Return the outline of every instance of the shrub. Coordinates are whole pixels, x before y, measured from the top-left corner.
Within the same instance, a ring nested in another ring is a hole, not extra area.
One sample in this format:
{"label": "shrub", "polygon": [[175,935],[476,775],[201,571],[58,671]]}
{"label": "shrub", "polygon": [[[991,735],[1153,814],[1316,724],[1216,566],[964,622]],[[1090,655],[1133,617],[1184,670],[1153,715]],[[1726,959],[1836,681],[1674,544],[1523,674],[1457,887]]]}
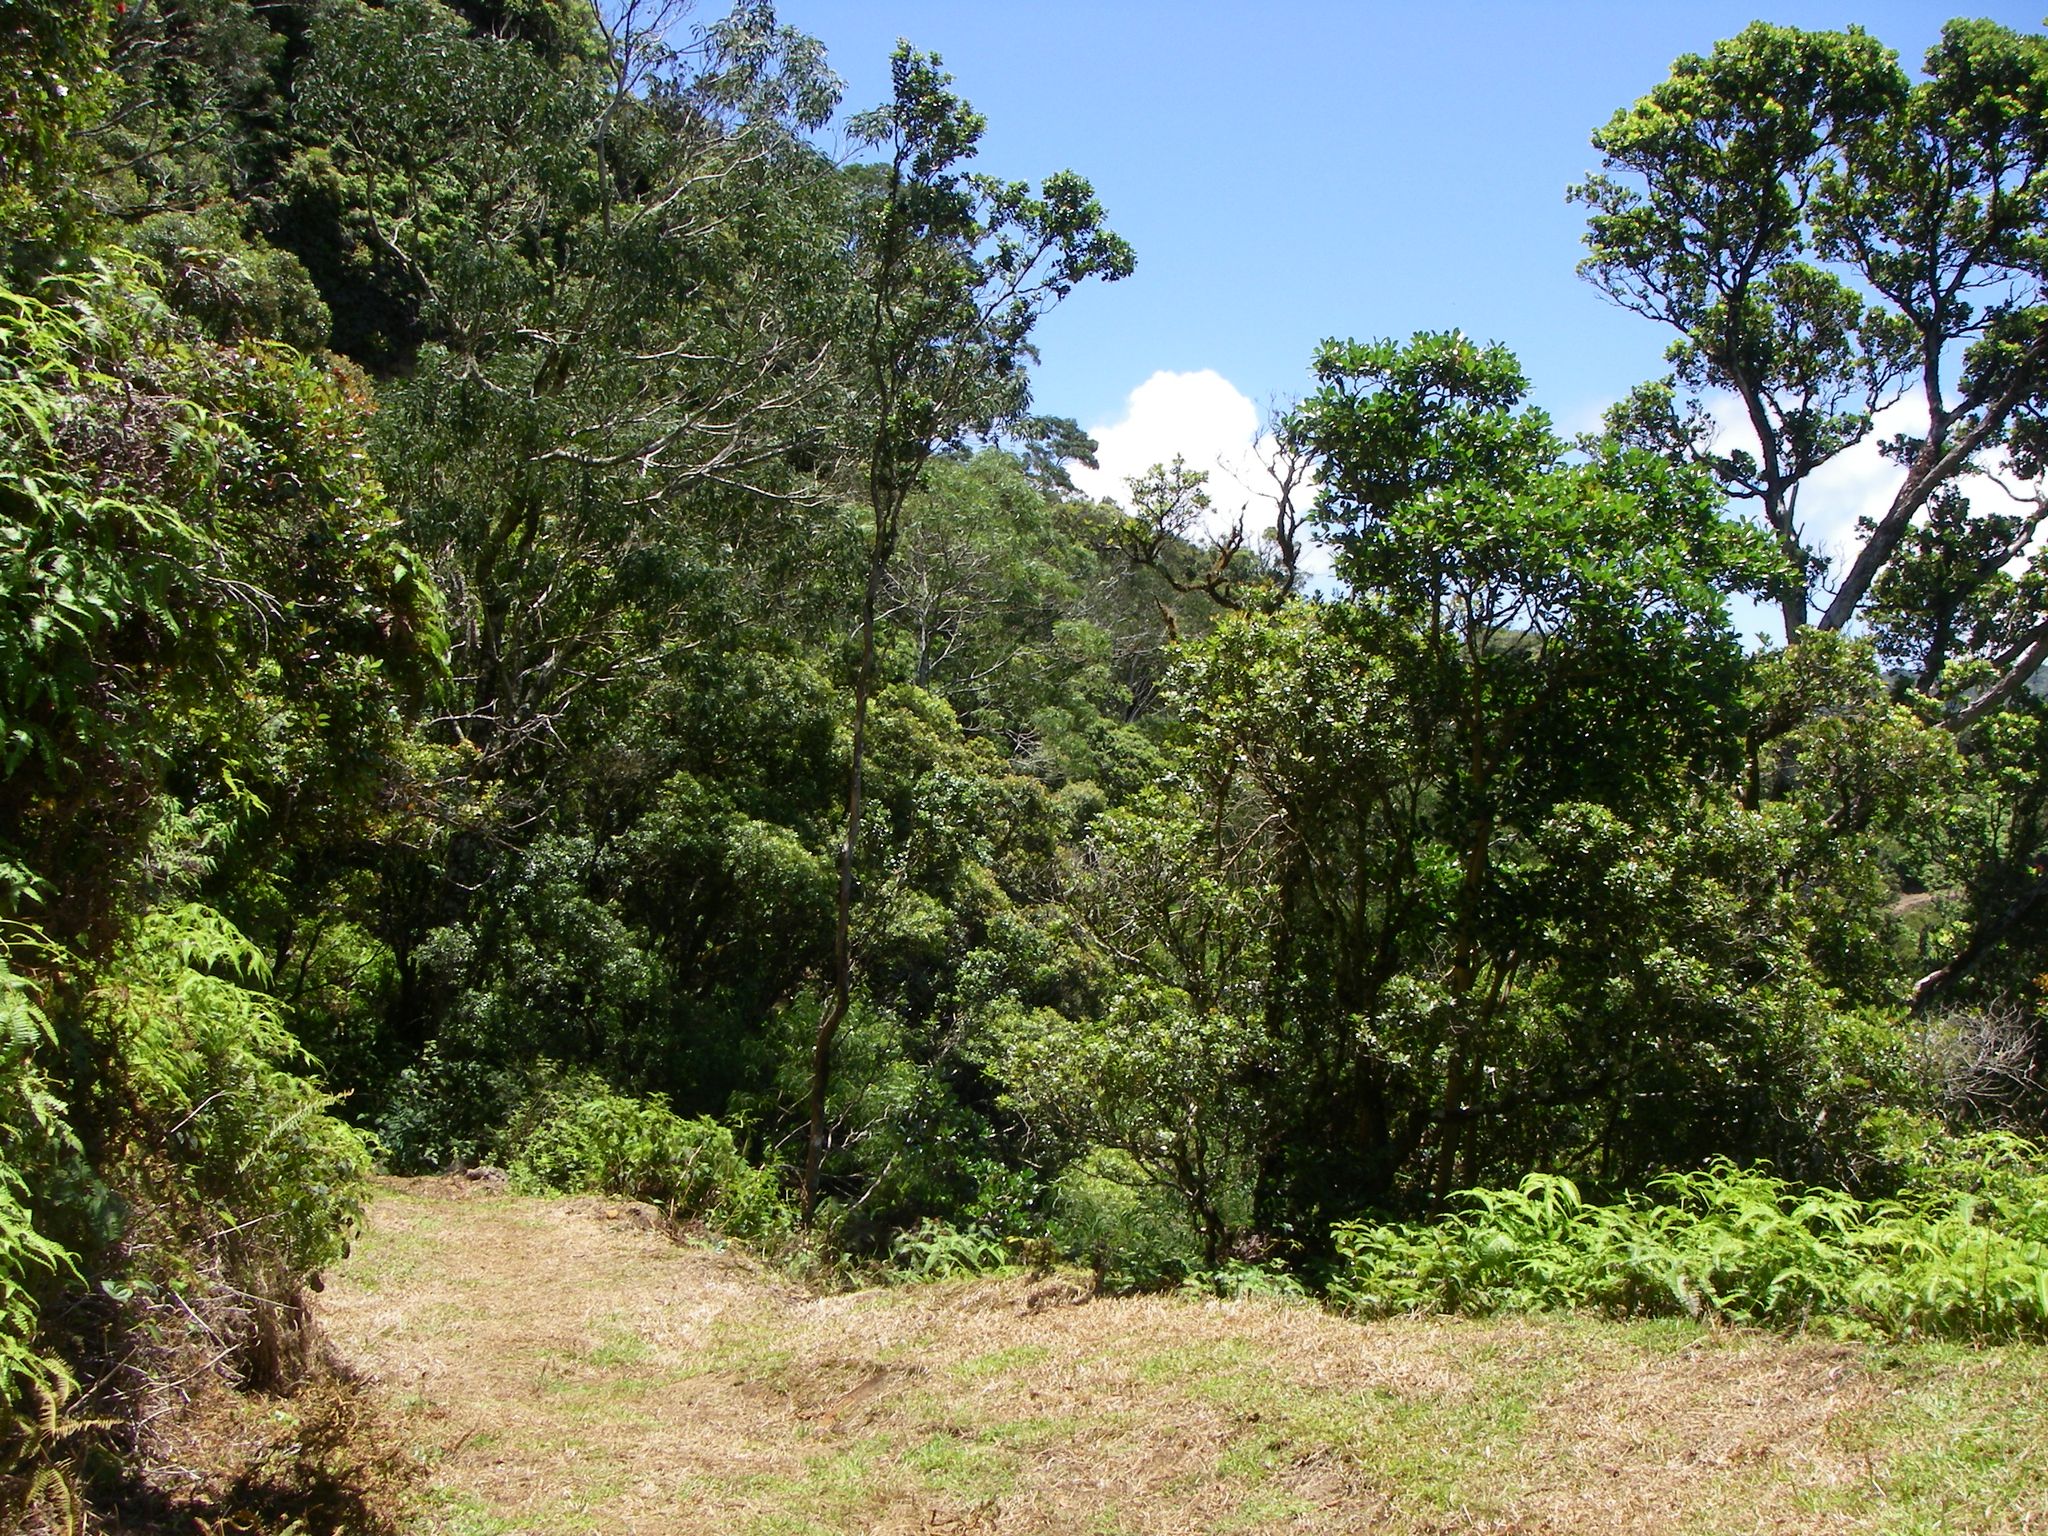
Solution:
{"label": "shrub", "polygon": [[1174,1284],[1200,1268],[1203,1247],[1180,1199],[1148,1177],[1125,1152],[1098,1147],[1060,1173],[1054,1188],[1048,1234],[1061,1254],[1089,1265],[1114,1289],[1154,1289]]}
{"label": "shrub", "polygon": [[1703,1170],[1666,1176],[1652,1184],[1652,1196],[1609,1205],[1587,1204],[1569,1179],[1533,1174],[1514,1190],[1467,1190],[1464,1210],[1434,1225],[1344,1225],[1335,1234],[1343,1266],[1329,1289],[1337,1303],[1368,1314],[1431,1309],[1464,1312],[1588,1308],[1619,1316],[1682,1315],[1764,1326],[1815,1326],[1841,1335],[1987,1337],[2048,1336],[2048,1182],[2036,1152],[2002,1136],[1978,1158],[1951,1156],[1909,1183],[1898,1199],[1864,1202],[1839,1191],[1797,1188],[1767,1172],[1718,1160]]}
{"label": "shrub", "polygon": [[992,1273],[1006,1267],[1010,1263],[1007,1247],[1001,1239],[977,1228],[962,1229],[935,1219],[927,1219],[915,1228],[897,1235],[890,1250],[898,1268],[912,1279],[931,1280]]}
{"label": "shrub", "polygon": [[659,1205],[673,1219],[697,1219],[740,1236],[761,1237],[787,1228],[790,1219],[771,1172],[751,1166],[739,1153],[729,1128],[707,1118],[686,1119],[675,1114],[661,1095],[634,1098],[597,1088],[560,1088],[520,1144],[510,1170],[515,1187],[532,1192],[586,1192],[614,1194]]}
{"label": "shrub", "polygon": [[498,1146],[502,1129],[533,1092],[521,1068],[444,1055],[436,1044],[429,1043],[418,1058],[398,1073],[374,1126],[389,1171],[403,1174],[422,1173],[488,1161]]}
{"label": "shrub", "polygon": [[327,1113],[337,1101],[298,1071],[313,1065],[283,1025],[278,1003],[253,985],[265,978],[265,961],[245,937],[211,908],[188,905],[148,915],[90,995],[88,1025],[120,1063],[126,1094],[141,1117],[132,1166],[124,1173],[210,1248],[225,1242],[258,1269],[278,1265],[293,1283],[342,1256],[361,1213],[370,1152],[364,1136]]}

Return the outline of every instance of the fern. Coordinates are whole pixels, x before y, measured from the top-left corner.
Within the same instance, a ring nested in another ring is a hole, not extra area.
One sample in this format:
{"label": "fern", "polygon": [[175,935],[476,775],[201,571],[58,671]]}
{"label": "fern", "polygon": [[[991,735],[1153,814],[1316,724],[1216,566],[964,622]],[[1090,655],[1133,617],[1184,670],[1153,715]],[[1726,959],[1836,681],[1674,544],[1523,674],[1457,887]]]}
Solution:
{"label": "fern", "polygon": [[73,1256],[37,1228],[27,1183],[18,1161],[25,1146],[63,1144],[70,1138],[62,1108],[34,1057],[37,1050],[55,1042],[33,983],[15,967],[22,953],[47,954],[50,946],[33,930],[19,924],[0,927],[0,1228],[0,1412],[36,1393],[54,1393],[69,1379],[60,1360],[37,1346],[41,1295],[58,1277],[77,1274]]}
{"label": "fern", "polygon": [[1002,1269],[1009,1263],[1008,1251],[1001,1239],[979,1230],[958,1228],[936,1219],[927,1219],[915,1228],[897,1235],[890,1250],[899,1269],[916,1279],[929,1280],[986,1274]]}
{"label": "fern", "polygon": [[1840,1334],[1977,1338],[2048,1337],[2048,1183],[2039,1152],[2010,1140],[1930,1169],[1895,1200],[1862,1202],[1842,1191],[1795,1187],[1766,1171],[1718,1160],[1703,1169],[1657,1179],[1646,1196],[1608,1205],[1586,1204],[1568,1179],[1534,1175],[1512,1190],[1467,1190],[1462,1211],[1434,1225],[1345,1225],[1335,1235],[1344,1266],[1330,1288],[1333,1300],[1360,1312],[1590,1309],[1621,1316],[1682,1315],[1766,1327],[1813,1327]]}
{"label": "fern", "polygon": [[113,1420],[76,1418],[65,1411],[72,1387],[68,1379],[33,1385],[14,1409],[0,1409],[0,1517],[4,1517],[6,1530],[16,1529],[30,1513],[53,1514],[66,1536],[84,1536],[85,1514],[69,1444],[89,1432],[113,1427]]}
{"label": "fern", "polygon": [[276,1001],[252,985],[266,975],[262,958],[240,932],[210,908],[188,905],[151,914],[91,992],[88,1023],[117,1056],[141,1110],[148,1144],[177,1172],[173,1185],[159,1184],[156,1194],[200,1223],[199,1241],[260,1227],[267,1254],[292,1275],[308,1275],[341,1255],[360,1216],[370,1153],[363,1136],[328,1113],[336,1101],[300,1072],[315,1065],[287,1029]]}
{"label": "fern", "polygon": [[510,1170],[515,1187],[529,1190],[609,1193],[657,1203],[674,1219],[698,1218],[741,1236],[764,1236],[788,1226],[789,1214],[776,1192],[772,1173],[750,1166],[736,1149],[730,1130],[712,1120],[678,1117],[661,1096],[630,1098],[580,1080],[557,1091],[520,1148]]}

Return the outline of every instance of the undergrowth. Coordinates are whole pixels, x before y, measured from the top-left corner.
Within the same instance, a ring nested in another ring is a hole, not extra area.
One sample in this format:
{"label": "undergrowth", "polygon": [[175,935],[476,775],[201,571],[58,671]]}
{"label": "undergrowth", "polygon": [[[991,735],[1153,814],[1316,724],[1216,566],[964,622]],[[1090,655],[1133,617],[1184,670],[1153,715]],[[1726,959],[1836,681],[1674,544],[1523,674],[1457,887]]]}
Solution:
{"label": "undergrowth", "polygon": [[[18,923],[0,933],[0,1530],[37,1519],[67,1529],[96,1518],[102,1502],[166,1499],[197,1509],[188,1467],[159,1465],[149,1447],[180,1423],[194,1398],[213,1391],[239,1406],[238,1388],[287,1397],[328,1372],[301,1293],[305,1282],[343,1253],[360,1217],[370,1151],[360,1135],[339,1121],[269,993],[264,958],[218,911],[188,903],[145,914],[104,964],[91,968]],[[47,978],[83,972],[76,984],[59,990]]]}
{"label": "undergrowth", "polygon": [[[1801,1187],[1762,1169],[1719,1159],[1698,1171],[1669,1174],[1616,1203],[1589,1202],[1566,1176],[1533,1174],[1516,1188],[1467,1190],[1454,1213],[1429,1223],[1339,1225],[1333,1238],[1340,1260],[1324,1291],[1329,1305],[1357,1314],[1587,1310],[1615,1317],[1681,1317],[1768,1328],[1812,1328],[1842,1337],[1989,1340],[2048,1337],[2048,1165],[2038,1147],[1998,1133],[1955,1140],[1908,1168],[1894,1197],[1864,1200],[1841,1190]],[[581,1082],[556,1090],[523,1134],[511,1168],[513,1187],[532,1192],[598,1192],[649,1201],[669,1214],[747,1239],[795,1239],[794,1219],[771,1170],[750,1166],[719,1122],[679,1117],[661,1097],[630,1098]],[[931,1219],[895,1237],[887,1266],[894,1277],[912,1281],[970,1277],[1048,1264],[1069,1249],[1054,1240]],[[1182,1290],[1221,1297],[1307,1298],[1309,1286],[1279,1266],[1233,1263],[1213,1272],[1183,1261],[1139,1290],[1180,1283]],[[815,1262],[817,1243],[794,1245]]]}
{"label": "undergrowth", "polygon": [[930,1219],[895,1237],[890,1254],[900,1276],[915,1280],[934,1280],[996,1273],[1014,1264],[1011,1248],[1002,1239],[977,1228],[962,1229],[941,1221]]}
{"label": "undergrowth", "polygon": [[585,1084],[553,1095],[522,1139],[509,1171],[514,1188],[527,1192],[606,1193],[656,1204],[673,1220],[694,1220],[741,1237],[765,1238],[788,1230],[791,1214],[770,1171],[750,1165],[738,1150],[730,1130],[713,1119],[679,1117],[660,1095],[637,1099]]}
{"label": "undergrowth", "polygon": [[1943,1158],[1910,1174],[1895,1198],[1864,1201],[1841,1191],[1801,1188],[1766,1171],[1719,1160],[1699,1171],[1666,1175],[1641,1195],[1610,1204],[1588,1203],[1567,1177],[1532,1174],[1517,1189],[1466,1190],[1462,1210],[1433,1224],[1343,1224],[1335,1233],[1342,1264],[1328,1291],[1334,1304],[1364,1315],[1433,1310],[1469,1313],[1585,1309],[1619,1317],[1682,1316],[1773,1328],[1809,1327],[1846,1337],[1993,1339],[2048,1336],[2048,1177],[2038,1151],[2019,1139],[1998,1134],[1957,1141]]}

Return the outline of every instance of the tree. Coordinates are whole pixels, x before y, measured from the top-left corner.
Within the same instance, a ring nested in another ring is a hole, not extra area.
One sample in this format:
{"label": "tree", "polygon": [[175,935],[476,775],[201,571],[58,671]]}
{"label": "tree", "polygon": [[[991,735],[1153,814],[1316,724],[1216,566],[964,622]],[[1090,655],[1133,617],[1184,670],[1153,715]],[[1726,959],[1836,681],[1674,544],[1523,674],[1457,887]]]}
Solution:
{"label": "tree", "polygon": [[79,132],[93,121],[104,89],[109,7],[105,0],[22,0],[10,6],[0,33],[0,268],[10,277],[35,270],[68,237],[81,209],[77,169],[87,157],[80,151]]}
{"label": "tree", "polygon": [[812,40],[775,24],[766,6],[746,4],[673,46],[649,28],[682,23],[683,6],[606,5],[556,58],[509,36],[478,35],[448,6],[416,0],[378,8],[337,0],[310,25],[295,112],[309,139],[287,178],[301,193],[339,203],[332,233],[349,247],[341,267],[386,273],[387,334],[337,339],[403,376],[383,388],[377,445],[414,540],[433,555],[452,610],[456,691],[441,726],[476,753],[480,778],[504,780],[557,761],[590,697],[658,673],[699,636],[730,550],[760,543],[750,519],[816,498],[794,445],[814,435],[837,386],[835,347],[846,295],[839,264],[845,205],[840,179],[803,137],[829,114],[838,88]]}
{"label": "tree", "polygon": [[1089,276],[1116,281],[1133,269],[1131,249],[1107,228],[1088,182],[1069,172],[1054,174],[1035,195],[1027,184],[967,173],[962,166],[975,152],[986,123],[951,91],[938,59],[902,44],[892,58],[893,101],[855,120],[854,134],[886,155],[856,216],[855,258],[860,295],[856,339],[869,532],[858,632],[846,810],[841,848],[830,992],[814,1035],[802,1201],[806,1217],[814,1207],[826,1139],[826,1109],[834,1041],[851,1001],[854,970],[852,935],[869,710],[876,680],[876,624],[906,505],[935,450],[1024,415],[1031,333],[1041,315]]}
{"label": "tree", "polygon": [[[991,447],[965,459],[948,456],[932,463],[925,488],[907,503],[898,547],[887,574],[881,622],[884,666],[901,654],[909,681],[946,699],[968,729],[993,733],[1027,730],[1038,710],[1091,703],[1082,673],[1098,631],[1074,617],[1094,554],[1074,535],[1068,504],[1049,497],[1047,488],[1012,454]],[[1024,738],[1011,734],[1006,743],[1021,748]]]}
{"label": "tree", "polygon": [[[1611,421],[1624,436],[1710,467],[1729,496],[1753,504],[1790,564],[1776,592],[1788,641],[1806,622],[1841,630],[1876,604],[1894,611],[1906,588],[1929,588],[1912,648],[1923,690],[1942,688],[1950,662],[1975,654],[1990,671],[1967,674],[1966,726],[2011,695],[2048,659],[2048,606],[2042,602],[2040,556],[2032,582],[1999,584],[2045,521],[2039,493],[2020,517],[1972,512],[1965,488],[1982,484],[2005,451],[2011,472],[2026,486],[2038,486],[2040,421],[2048,390],[2048,40],[1983,21],[1952,21],[1927,57],[1925,80],[1911,82],[1893,54],[1858,29],[1812,33],[1758,22],[1706,55],[1681,57],[1668,79],[1593,135],[1606,169],[1571,191],[1592,210],[1582,271],[1619,305],[1675,329],[1675,377],[1637,391]],[[1839,572],[1801,526],[1800,495],[1818,469],[1870,435],[1878,412],[1912,393],[1926,423],[1879,445],[1901,473],[1889,505],[1864,528],[1860,548]],[[1731,394],[1754,446],[1721,450],[1699,391]]]}
{"label": "tree", "polygon": [[1261,840],[1242,827],[1183,796],[1154,791],[1101,818],[1089,835],[1068,900],[1107,980],[1101,1018],[1075,1025],[1047,1009],[1007,1031],[1005,1074],[1027,1100],[1041,1101],[1098,1144],[1116,1148],[1186,1202],[1211,1270],[1223,1264],[1248,1215],[1253,1155],[1268,1128],[1259,1090],[1275,1070],[1263,1002],[1273,915]]}
{"label": "tree", "polygon": [[1632,819],[1660,811],[1687,776],[1728,771],[1739,657],[1727,627],[1722,592],[1765,579],[1778,568],[1759,532],[1720,519],[1714,487],[1700,473],[1624,448],[1574,463],[1542,415],[1521,405],[1527,387],[1512,356],[1453,335],[1420,335],[1408,343],[1326,344],[1294,428],[1321,465],[1323,520],[1349,600],[1228,617],[1187,659],[1178,680],[1193,779],[1210,818],[1259,830],[1261,881],[1273,888],[1265,1026],[1288,1070],[1269,1088],[1261,1219],[1305,1221],[1336,1206],[1382,1205],[1442,1195],[1473,1173],[1489,1074],[1520,1059],[1530,978],[1543,970],[1552,929],[1532,891],[1541,829],[1573,804]]}
{"label": "tree", "polygon": [[[1157,464],[1127,482],[1131,514],[1116,527],[1119,555],[1132,566],[1152,571],[1177,595],[1201,594],[1221,609],[1244,607],[1246,589],[1258,589],[1262,575],[1245,549],[1245,530],[1241,519],[1219,537],[1207,538],[1202,525],[1213,510],[1208,471],[1191,469],[1178,454],[1170,464]],[[1173,622],[1170,611],[1162,609],[1171,629]]]}
{"label": "tree", "polygon": [[[1253,486],[1239,482],[1240,507],[1226,531],[1208,531],[1215,505],[1209,472],[1190,469],[1179,456],[1170,464],[1156,464],[1128,482],[1131,516],[1117,527],[1117,548],[1126,563],[1152,571],[1179,595],[1199,593],[1220,608],[1275,607],[1302,591],[1311,517],[1318,489],[1315,453],[1301,440],[1293,411],[1273,407],[1247,449],[1257,467]],[[1273,524],[1248,538],[1246,518],[1257,498],[1271,501]]]}

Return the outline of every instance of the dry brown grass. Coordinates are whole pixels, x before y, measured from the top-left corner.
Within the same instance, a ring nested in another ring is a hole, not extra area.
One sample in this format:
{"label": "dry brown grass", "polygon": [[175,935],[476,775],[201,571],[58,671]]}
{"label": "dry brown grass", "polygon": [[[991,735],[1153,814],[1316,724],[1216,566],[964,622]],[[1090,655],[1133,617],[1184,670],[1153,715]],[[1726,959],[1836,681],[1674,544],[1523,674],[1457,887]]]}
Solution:
{"label": "dry brown grass", "polygon": [[1889,1352],[1667,1325],[1619,1326],[1580,1319],[1412,1320],[1360,1325],[1297,1304],[1087,1298],[1083,1288],[1013,1278],[812,1297],[737,1255],[680,1244],[601,1201],[536,1201],[440,1180],[388,1185],[357,1254],[334,1275],[319,1310],[338,1345],[380,1388],[435,1470],[423,1524],[459,1536],[569,1532],[1335,1532],[2048,1531],[2048,1498],[2036,1459],[2048,1446],[2039,1351]]}

